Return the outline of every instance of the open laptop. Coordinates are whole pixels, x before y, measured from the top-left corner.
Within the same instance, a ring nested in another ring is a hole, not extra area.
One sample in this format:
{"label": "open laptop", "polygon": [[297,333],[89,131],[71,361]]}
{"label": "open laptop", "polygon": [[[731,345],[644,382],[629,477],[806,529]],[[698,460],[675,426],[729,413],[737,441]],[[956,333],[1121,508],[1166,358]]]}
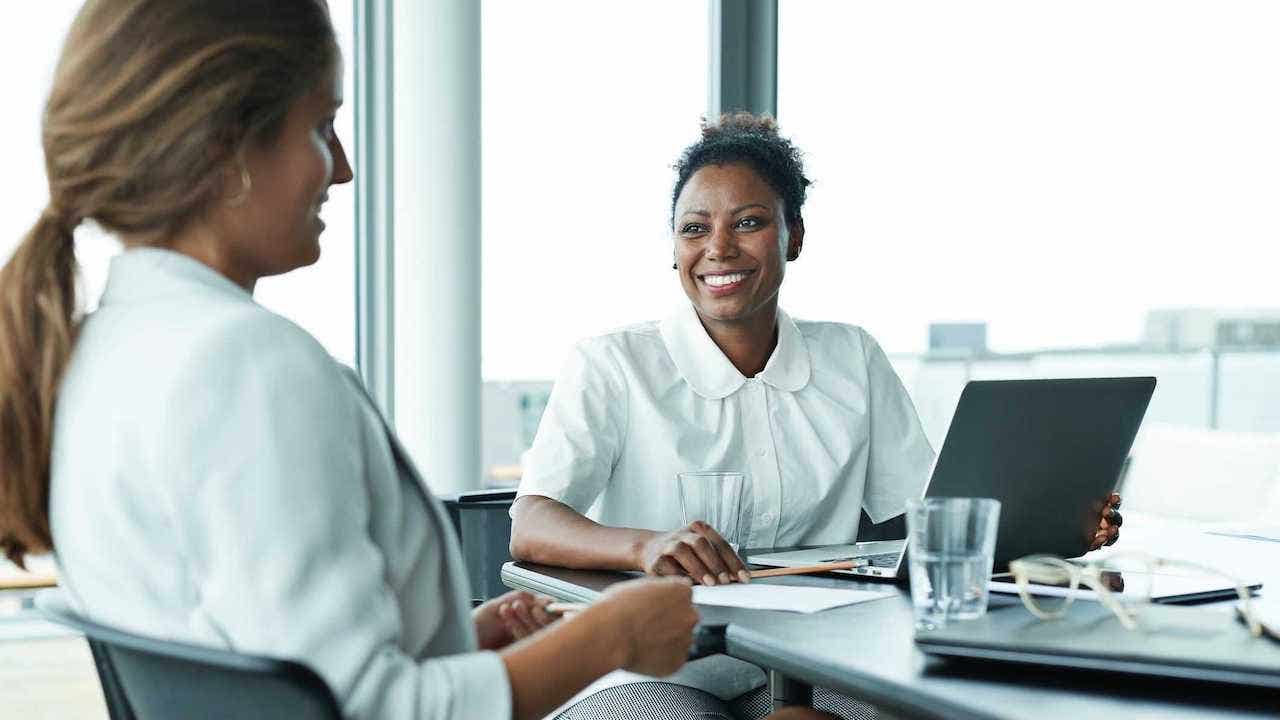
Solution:
{"label": "open laptop", "polygon": [[[1002,502],[995,554],[995,568],[1003,569],[1011,559],[1034,553],[1047,553],[1070,558],[1088,552],[1107,497],[1114,489],[1156,385],[1154,377],[1084,379],[972,381],[965,386],[924,494],[929,497],[988,497]],[[840,545],[748,556],[749,563],[779,567],[797,567],[832,561],[865,559],[865,564],[839,573],[870,577],[892,578],[905,577],[906,540],[890,540]]]}

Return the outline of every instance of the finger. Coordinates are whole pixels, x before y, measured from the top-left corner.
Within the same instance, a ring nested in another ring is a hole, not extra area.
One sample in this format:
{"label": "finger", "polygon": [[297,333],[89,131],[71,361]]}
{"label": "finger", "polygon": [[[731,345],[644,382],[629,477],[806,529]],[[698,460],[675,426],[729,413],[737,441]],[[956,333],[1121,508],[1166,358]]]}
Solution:
{"label": "finger", "polygon": [[511,605],[517,602],[530,604],[531,606],[537,599],[534,595],[526,591],[520,590],[515,591],[510,591],[498,599],[504,604]]}
{"label": "finger", "polygon": [[678,577],[686,575],[684,571],[679,564],[669,557],[661,556],[654,563],[647,574],[658,576],[671,576]]}
{"label": "finger", "polygon": [[1113,492],[1109,499],[1109,505],[1118,510],[1121,506],[1122,498],[1120,494]]}
{"label": "finger", "polygon": [[716,581],[691,547],[687,543],[679,542],[664,555],[671,558],[680,565],[684,572],[695,580],[706,585],[715,585]]}
{"label": "finger", "polygon": [[1119,536],[1118,530],[1109,537],[1105,544],[1105,545],[1109,546],[1114,544],[1118,540]]}
{"label": "finger", "polygon": [[1113,508],[1106,513],[1106,519],[1109,524],[1117,528],[1123,524],[1123,517],[1119,511]]}
{"label": "finger", "polygon": [[498,616],[506,630],[514,640],[522,639],[527,633],[510,605],[504,603],[498,607]]}
{"label": "finger", "polygon": [[1102,547],[1108,537],[1103,533],[1098,531],[1094,536],[1090,546],[1090,551],[1096,550]]}
{"label": "finger", "polygon": [[510,603],[515,616],[524,629],[526,635],[535,632],[539,627],[535,622],[530,612],[529,603],[517,600]]}
{"label": "finger", "polygon": [[499,616],[507,630],[513,639],[518,640],[527,636],[528,632],[515,611],[513,605],[505,603],[499,607]]}
{"label": "finger", "polygon": [[701,526],[700,532],[687,541],[707,570],[719,584],[728,584],[731,579],[727,568],[716,547],[706,533],[716,533],[712,528],[704,523],[694,523]]}
{"label": "finger", "polygon": [[749,574],[739,555],[725,539],[712,526],[703,524],[706,529],[703,534],[711,543],[727,572],[721,576],[721,582],[727,583],[735,579],[745,582],[749,581]]}
{"label": "finger", "polygon": [[556,618],[545,608],[552,602],[552,598],[538,598],[531,606],[530,612],[534,621],[539,628],[545,627],[554,622]]}

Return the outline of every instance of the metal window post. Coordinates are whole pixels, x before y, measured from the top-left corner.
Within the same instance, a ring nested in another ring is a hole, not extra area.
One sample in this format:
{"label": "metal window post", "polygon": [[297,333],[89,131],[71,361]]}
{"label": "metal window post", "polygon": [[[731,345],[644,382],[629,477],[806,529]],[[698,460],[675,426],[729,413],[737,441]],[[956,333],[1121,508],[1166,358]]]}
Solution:
{"label": "metal window post", "polygon": [[392,25],[388,0],[354,0],[355,25],[353,58],[348,61],[354,75],[356,187],[356,365],[367,388],[390,422],[394,414],[394,239],[393,197],[394,183],[392,106]]}
{"label": "metal window post", "polygon": [[710,55],[708,89],[708,117],[715,118],[724,112],[739,110],[777,115],[777,47],[778,7],[777,0],[710,0]]}

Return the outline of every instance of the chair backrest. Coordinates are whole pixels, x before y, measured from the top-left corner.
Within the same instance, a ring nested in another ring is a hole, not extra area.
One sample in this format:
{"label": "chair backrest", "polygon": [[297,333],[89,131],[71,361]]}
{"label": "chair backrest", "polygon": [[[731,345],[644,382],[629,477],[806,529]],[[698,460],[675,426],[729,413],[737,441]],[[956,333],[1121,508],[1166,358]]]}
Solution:
{"label": "chair backrest", "polygon": [[480,602],[502,594],[508,591],[500,578],[502,565],[512,560],[509,550],[512,527],[509,511],[516,495],[515,490],[486,490],[465,492],[441,498],[449,512],[459,538],[475,602]]}
{"label": "chair backrest", "polygon": [[83,633],[91,648],[111,720],[155,720],[171,718],[242,718],[289,717],[339,720],[342,714],[329,687],[314,671],[299,663],[144,637],[95,623],[75,614],[56,593],[44,593],[38,603],[39,609],[51,620]]}

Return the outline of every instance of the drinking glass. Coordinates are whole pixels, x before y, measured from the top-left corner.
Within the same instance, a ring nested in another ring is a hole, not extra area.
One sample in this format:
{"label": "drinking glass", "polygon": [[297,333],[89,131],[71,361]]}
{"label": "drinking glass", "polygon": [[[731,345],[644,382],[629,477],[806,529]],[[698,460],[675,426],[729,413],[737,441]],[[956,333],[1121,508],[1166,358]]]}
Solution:
{"label": "drinking glass", "polygon": [[907,502],[909,579],[917,627],[932,629],[953,620],[975,619],[986,613],[988,602],[988,583],[991,575],[1001,502],[988,498],[926,498]]}
{"label": "drinking glass", "polygon": [[736,552],[739,548],[740,536],[740,515],[745,478],[742,472],[698,471],[677,473],[684,525],[700,520],[713,527]]}

